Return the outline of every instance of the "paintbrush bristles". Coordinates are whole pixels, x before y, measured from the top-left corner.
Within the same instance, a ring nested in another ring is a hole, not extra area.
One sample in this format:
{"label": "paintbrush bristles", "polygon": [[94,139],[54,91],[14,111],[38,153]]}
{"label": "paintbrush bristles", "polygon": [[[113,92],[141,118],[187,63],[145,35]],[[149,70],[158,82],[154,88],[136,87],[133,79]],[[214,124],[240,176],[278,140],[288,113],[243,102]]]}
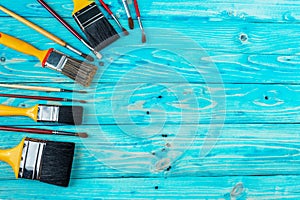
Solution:
{"label": "paintbrush bristles", "polygon": [[146,35],[144,31],[142,31],[142,43],[146,43]]}
{"label": "paintbrush bristles", "polygon": [[68,77],[74,80],[84,86],[86,86],[86,87],[90,85],[93,79],[93,78],[97,71],[97,67],[91,64],[86,63],[69,57],[65,65],[62,70],[62,73]]}
{"label": "paintbrush bristles", "polygon": [[134,23],[132,18],[130,18],[132,17],[128,18],[128,22],[129,26],[130,29],[134,29]]}
{"label": "paintbrush bristles", "polygon": [[123,33],[125,36],[129,35],[129,33],[123,26],[122,28]]}

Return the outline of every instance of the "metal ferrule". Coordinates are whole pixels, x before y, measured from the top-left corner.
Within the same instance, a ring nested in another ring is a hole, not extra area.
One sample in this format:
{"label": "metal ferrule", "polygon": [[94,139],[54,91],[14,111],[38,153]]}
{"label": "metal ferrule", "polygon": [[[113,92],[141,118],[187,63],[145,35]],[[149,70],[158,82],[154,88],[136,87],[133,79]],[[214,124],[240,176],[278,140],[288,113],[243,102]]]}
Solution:
{"label": "metal ferrule", "polygon": [[122,26],[117,18],[112,14],[111,15],[111,16],[115,21],[120,28],[122,28]]}
{"label": "metal ferrule", "polygon": [[67,48],[72,51],[79,55],[82,55],[82,52],[81,52],[75,48],[67,44],[66,47]]}
{"label": "metal ferrule", "polygon": [[33,179],[38,180],[40,179],[41,166],[41,162],[44,148],[47,144],[45,142],[36,140],[37,141],[31,141],[25,140],[20,165],[19,174],[19,178]]}
{"label": "metal ferrule", "polygon": [[126,13],[128,18],[132,17],[131,16],[130,10],[128,5],[127,0],[122,0],[125,10]]}
{"label": "metal ferrule", "polygon": [[53,70],[61,72],[65,65],[68,60],[68,57],[65,55],[55,50],[53,51],[52,51],[47,60],[47,63],[46,61],[45,67],[49,68]]}
{"label": "metal ferrule", "polygon": [[140,17],[137,17],[139,25],[141,30],[143,30],[143,25]]}
{"label": "metal ferrule", "polygon": [[99,20],[103,18],[104,16],[103,14],[99,9],[98,7],[94,2],[90,4],[90,5],[74,14],[73,16],[76,21],[80,26],[83,30],[87,27]]}
{"label": "metal ferrule", "polygon": [[39,104],[38,115],[38,121],[49,122],[58,122],[59,112],[59,106],[40,105]]}

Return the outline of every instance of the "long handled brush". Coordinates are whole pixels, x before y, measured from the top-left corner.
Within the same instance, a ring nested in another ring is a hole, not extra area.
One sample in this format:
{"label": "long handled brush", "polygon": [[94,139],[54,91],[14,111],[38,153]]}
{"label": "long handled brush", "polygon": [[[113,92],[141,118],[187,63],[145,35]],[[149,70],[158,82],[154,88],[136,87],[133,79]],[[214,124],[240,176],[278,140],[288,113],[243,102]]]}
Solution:
{"label": "long handled brush", "polygon": [[124,7],[126,13],[128,18],[128,24],[130,28],[130,29],[134,29],[134,24],[131,14],[127,1],[128,0],[122,0]]}
{"label": "long handled brush", "polygon": [[6,34],[0,32],[0,44],[2,44],[17,51],[30,55],[37,57],[41,62],[43,67],[49,68],[59,72],[81,84],[84,86],[88,86],[90,85],[95,74],[96,74],[97,68],[96,66],[74,59],[68,56],[57,51],[52,48],[48,50],[40,50],[25,42],[21,40]]}
{"label": "long handled brush", "polygon": [[86,42],[76,30],[72,28],[72,26],[67,23],[60,15],[49,6],[46,2],[42,0],[38,0],[39,3],[54,17],[71,33],[78,39],[89,49],[97,56],[97,58],[101,59],[102,57],[102,55],[98,52]]}
{"label": "long handled brush", "polygon": [[142,32],[142,43],[145,43],[146,41],[146,35],[142,24],[140,12],[137,0],[134,0],[134,4],[136,13],[140,28]]}
{"label": "long handled brush", "polygon": [[98,50],[102,49],[110,44],[120,38],[120,37],[116,31],[103,14],[98,7],[95,2],[87,0],[73,0],[74,5],[74,9],[72,15],[76,22],[85,34],[88,40],[92,47]]}
{"label": "long handled brush", "polygon": [[66,92],[83,93],[87,93],[87,91],[79,90],[73,90],[58,88],[50,87],[34,86],[27,85],[13,84],[0,84],[0,87],[10,88],[17,89],[31,90],[35,91],[52,92]]}
{"label": "long handled brush", "polygon": [[72,102],[87,103],[86,101],[82,100],[71,99],[65,98],[55,97],[39,96],[26,95],[14,94],[6,94],[0,93],[0,97],[5,97],[16,98],[33,99],[38,100],[55,101],[68,102]]}
{"label": "long handled brush", "polygon": [[67,187],[69,184],[74,154],[75,148],[75,144],[67,142],[56,142],[44,140],[28,138],[24,138],[16,147],[9,149],[4,150],[0,150],[0,160],[1,160],[9,164],[13,169],[16,178],[22,178],[34,180],[38,180],[41,182],[52,184],[54,185]]}
{"label": "long handled brush", "polygon": [[29,21],[13,12],[7,9],[2,6],[0,6],[0,10],[11,16],[21,22],[35,30],[60,45],[67,48],[68,49],[81,56],[89,60],[89,61],[93,61],[94,59],[90,56],[86,54],[85,54],[73,47],[69,44],[52,34],[48,32],[40,27]]}
{"label": "long handled brush", "polygon": [[79,106],[64,106],[48,105],[38,104],[32,107],[28,108],[24,108],[8,106],[6,105],[0,104],[0,116],[25,116],[30,118],[37,122],[52,122],[69,124],[74,125],[80,125],[82,124],[83,112],[83,107]]}
{"label": "long handled brush", "polygon": [[83,138],[87,138],[89,134],[81,132],[80,133],[72,132],[60,131],[44,129],[32,128],[23,128],[7,126],[0,126],[0,130],[4,131],[15,132],[23,132],[35,134],[55,135],[68,136],[74,136]]}
{"label": "long handled brush", "polygon": [[111,16],[117,24],[121,30],[122,30],[124,35],[129,35],[129,32],[123,27],[119,21],[115,16],[108,6],[107,6],[103,0],[99,0],[99,1],[104,8]]}

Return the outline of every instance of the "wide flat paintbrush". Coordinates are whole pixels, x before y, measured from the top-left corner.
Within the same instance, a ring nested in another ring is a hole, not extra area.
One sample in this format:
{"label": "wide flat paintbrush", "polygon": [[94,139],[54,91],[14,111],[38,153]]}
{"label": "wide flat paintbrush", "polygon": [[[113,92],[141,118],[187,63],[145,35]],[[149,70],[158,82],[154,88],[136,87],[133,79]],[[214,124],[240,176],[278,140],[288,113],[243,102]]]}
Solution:
{"label": "wide flat paintbrush", "polygon": [[126,35],[129,35],[129,32],[123,27],[119,21],[115,16],[108,6],[107,6],[103,0],[99,0],[99,1],[101,4],[105,9],[111,16],[123,32],[125,36]]}
{"label": "wide flat paintbrush", "polygon": [[97,58],[101,59],[102,57],[102,55],[98,52],[86,42],[76,30],[71,27],[73,26],[70,25],[56,12],[44,1],[42,0],[38,0],[39,3],[53,16],[64,26],[78,39],[89,49],[97,56]]}
{"label": "wide flat paintbrush", "polygon": [[56,142],[44,140],[28,138],[24,138],[16,147],[9,149],[4,150],[0,150],[0,160],[5,162],[9,164],[13,169],[16,178],[22,178],[34,180],[59,186],[67,187],[69,184],[74,154],[75,148],[75,144],[68,142]]}
{"label": "wide flat paintbrush", "polygon": [[0,6],[0,10],[13,17],[19,21],[30,27],[38,32],[42,34],[53,41],[62,46],[87,59],[90,61],[94,61],[93,57],[89,56],[90,55],[85,54],[73,47],[69,44],[52,34],[43,29],[35,24],[29,21],[13,12],[7,9],[2,6]]}
{"label": "wide flat paintbrush", "polygon": [[86,101],[82,100],[71,99],[65,98],[54,97],[38,96],[27,95],[11,94],[6,94],[0,93],[0,97],[4,97],[19,98],[30,99],[41,100],[54,101],[71,102],[87,103]]}
{"label": "wide flat paintbrush", "polygon": [[134,4],[136,13],[140,28],[142,32],[142,43],[145,43],[146,41],[146,35],[142,24],[140,12],[137,0],[134,0]]}
{"label": "wide flat paintbrush", "polygon": [[110,44],[120,38],[120,37],[116,31],[103,14],[98,7],[95,2],[87,0],[73,0],[74,5],[74,9],[72,15],[76,22],[85,34],[88,40],[92,47],[98,50],[102,49]]}
{"label": "wide flat paintbrush", "polygon": [[55,130],[42,129],[36,128],[23,128],[7,126],[0,126],[0,130],[4,131],[17,132],[23,132],[35,134],[55,135],[68,136],[75,136],[83,138],[87,138],[88,136],[88,134],[83,132],[78,132],[80,133],[74,132],[59,131]]}
{"label": "wide flat paintbrush", "polygon": [[10,88],[17,89],[31,90],[36,91],[53,92],[68,92],[83,93],[87,93],[86,91],[78,90],[73,90],[58,88],[50,87],[34,86],[27,85],[13,84],[0,84],[0,87]]}
{"label": "wide flat paintbrush", "polygon": [[134,29],[134,24],[131,14],[127,1],[128,0],[122,0],[126,14],[128,18],[128,24],[130,28],[130,29]]}
{"label": "wide flat paintbrush", "polygon": [[64,106],[48,105],[38,104],[30,108],[22,108],[9,106],[0,104],[0,116],[25,116],[30,118],[38,122],[55,122],[75,125],[79,125],[82,124],[83,112],[83,107],[79,106]]}
{"label": "wide flat paintbrush", "polygon": [[97,67],[91,64],[87,63],[77,60],[57,51],[52,48],[48,50],[40,50],[25,42],[21,40],[6,34],[0,32],[0,44],[2,44],[17,51],[30,55],[37,57],[41,62],[43,67],[46,67],[59,72],[81,84],[84,86],[89,86],[91,83],[93,78],[97,71]]}

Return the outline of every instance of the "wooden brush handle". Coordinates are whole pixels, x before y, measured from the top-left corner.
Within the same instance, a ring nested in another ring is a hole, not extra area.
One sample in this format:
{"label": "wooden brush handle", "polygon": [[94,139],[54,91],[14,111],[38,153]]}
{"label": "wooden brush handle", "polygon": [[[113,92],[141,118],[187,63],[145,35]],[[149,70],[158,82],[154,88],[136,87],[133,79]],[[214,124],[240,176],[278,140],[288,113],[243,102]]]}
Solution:
{"label": "wooden brush handle", "polygon": [[38,0],[39,3],[54,17],[65,27],[76,37],[80,40],[84,40],[83,39],[79,33],[68,24],[62,17],[49,6],[46,2],[42,0]]}
{"label": "wooden brush handle", "polygon": [[21,40],[6,34],[0,32],[0,44],[2,44],[8,47],[25,54],[30,55],[37,57],[40,61],[42,63],[44,62],[44,58],[46,58],[49,50],[40,50],[29,44]]}
{"label": "wooden brush handle", "polygon": [[1,103],[0,108],[0,116],[25,116],[29,117],[35,121],[37,121],[38,109],[38,105],[35,106],[30,108],[22,108],[9,106],[3,105]]}
{"label": "wooden brush handle", "polygon": [[134,4],[137,17],[140,17],[140,13],[138,4],[137,0],[134,0]]}
{"label": "wooden brush handle", "polygon": [[109,7],[107,6],[103,0],[99,0],[99,1],[101,4],[110,15],[112,15],[113,14]]}
{"label": "wooden brush handle", "polygon": [[22,154],[25,138],[15,147],[10,149],[2,150],[0,150],[0,160],[5,162],[9,164],[13,169],[15,174],[15,177],[18,178],[18,176]]}
{"label": "wooden brush handle", "polygon": [[73,15],[77,12],[88,6],[90,4],[94,2],[95,1],[83,0],[73,0],[74,6],[73,12],[72,15]]}
{"label": "wooden brush handle", "polygon": [[59,38],[43,29],[35,24],[29,21],[13,12],[7,9],[2,6],[0,6],[0,10],[1,10],[7,14],[11,16],[21,22],[35,30],[48,38],[59,44],[63,46],[66,46],[66,42],[65,42]]}
{"label": "wooden brush handle", "polygon": [[51,134],[49,135],[53,134],[53,131],[51,130],[42,129],[30,128],[22,128],[12,127],[4,126],[0,126],[0,130],[6,131],[19,132],[33,133],[38,134]]}
{"label": "wooden brush handle", "polygon": [[0,84],[0,87],[12,88],[17,89],[33,90],[37,91],[54,92],[59,92],[62,91],[58,88],[45,87],[35,86],[20,85],[18,84]]}

